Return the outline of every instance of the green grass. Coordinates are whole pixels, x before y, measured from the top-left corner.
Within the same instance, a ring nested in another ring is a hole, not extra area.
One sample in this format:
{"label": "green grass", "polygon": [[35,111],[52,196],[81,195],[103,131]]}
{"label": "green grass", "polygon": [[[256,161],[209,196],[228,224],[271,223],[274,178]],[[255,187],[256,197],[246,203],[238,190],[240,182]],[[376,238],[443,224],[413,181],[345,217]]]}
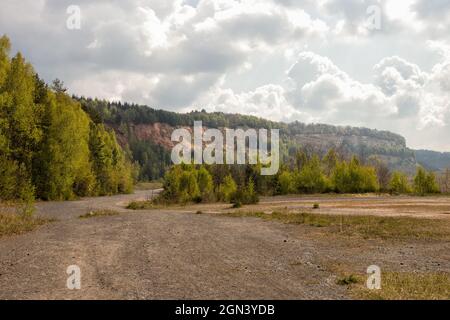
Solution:
{"label": "green grass", "polygon": [[425,240],[450,240],[450,220],[446,219],[424,219],[404,217],[382,217],[370,216],[348,215],[330,215],[310,213],[296,213],[274,212],[271,214],[267,214],[260,212],[232,212],[225,215],[239,217],[258,217],[267,220],[273,220],[291,224],[305,225],[324,228],[327,232],[351,236],[360,236],[364,238],[374,238],[404,240],[418,239]]}
{"label": "green grass", "polygon": [[24,215],[9,213],[0,213],[0,237],[20,234],[31,231],[44,224],[54,221],[55,220]]}
{"label": "green grass", "polygon": [[450,299],[450,274],[446,273],[426,273],[404,272],[382,272],[381,277],[381,290],[369,290],[365,285],[366,277],[362,275],[357,276],[357,281],[349,285],[350,292],[355,298],[373,300],[446,300]]}
{"label": "green grass", "polygon": [[112,216],[120,214],[119,212],[112,210],[108,210],[104,209],[106,210],[99,210],[91,211],[83,215],[80,215],[79,218],[82,219],[97,217],[106,216]]}
{"label": "green grass", "polygon": [[351,275],[343,277],[339,279],[338,279],[336,283],[339,285],[348,285],[355,284],[360,282],[360,279],[356,276],[352,274]]}

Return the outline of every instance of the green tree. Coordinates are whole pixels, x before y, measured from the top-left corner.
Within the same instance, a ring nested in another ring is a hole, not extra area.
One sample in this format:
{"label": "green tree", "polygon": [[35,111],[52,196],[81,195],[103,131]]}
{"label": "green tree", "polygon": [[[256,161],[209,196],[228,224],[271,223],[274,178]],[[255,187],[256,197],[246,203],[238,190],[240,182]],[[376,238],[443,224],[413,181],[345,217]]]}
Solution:
{"label": "green tree", "polygon": [[295,187],[295,180],[293,176],[294,175],[287,171],[284,171],[279,174],[278,179],[279,193],[284,195],[292,193],[294,193],[296,188]]}
{"label": "green tree", "polygon": [[191,201],[200,202],[201,200],[201,193],[198,185],[197,178],[197,172],[194,170],[184,170],[180,178],[180,197],[179,201],[182,203],[186,203]]}
{"label": "green tree", "polygon": [[403,173],[398,171],[394,171],[391,176],[391,180],[390,180],[388,188],[390,193],[397,194],[406,194],[411,192],[411,187],[409,186],[408,177]]}
{"label": "green tree", "polygon": [[212,201],[214,198],[214,191],[213,180],[211,175],[205,167],[201,166],[197,174],[198,184],[201,195],[201,200],[204,202]]}
{"label": "green tree", "polygon": [[309,161],[306,161],[302,167],[297,177],[296,186],[297,184],[297,190],[303,193],[322,193],[327,189],[328,185],[327,177],[324,174],[322,170],[320,161],[318,156],[314,155]]}
{"label": "green tree", "polygon": [[9,55],[10,45],[8,37],[2,36],[0,40],[0,171],[1,175],[0,188],[0,199],[21,199],[27,203],[34,198],[34,192],[42,199],[70,199],[76,196],[117,193],[130,191],[132,187],[132,166],[121,148],[117,143],[114,132],[106,130],[101,123],[94,123],[87,113],[81,108],[80,104],[65,94],[65,90],[61,81],[55,81],[52,91],[37,75],[30,64],[18,53],[10,60]]}
{"label": "green tree", "polygon": [[226,202],[229,202],[234,198],[237,191],[237,186],[234,180],[231,175],[227,175],[224,179],[223,183],[220,185],[219,190],[219,199]]}
{"label": "green tree", "polygon": [[414,191],[419,195],[424,195],[432,193],[438,193],[439,191],[439,187],[436,181],[436,178],[434,173],[430,171],[431,172],[427,172],[423,167],[418,167],[416,173],[416,175],[414,179]]}
{"label": "green tree", "polygon": [[117,143],[114,132],[106,129],[102,124],[98,124],[90,123],[90,130],[89,147],[91,154],[91,159],[97,182],[97,187],[99,194],[103,195],[114,194],[120,192],[131,192],[133,183],[132,174],[132,165],[126,159],[126,157],[123,151]]}
{"label": "green tree", "polygon": [[249,179],[246,185],[244,186],[240,186],[232,199],[232,202],[239,205],[244,204],[255,204],[259,202],[259,197],[257,191],[256,193],[255,185],[252,179]]}
{"label": "green tree", "polygon": [[182,172],[181,166],[176,165],[178,166],[173,166],[171,169],[167,171],[164,177],[163,188],[164,189],[163,194],[162,194],[165,200],[173,202],[180,198],[180,179]]}
{"label": "green tree", "polygon": [[66,95],[58,93],[57,94],[49,93],[47,99],[45,114],[45,135],[39,152],[36,153],[34,178],[35,185],[37,186],[37,192],[39,197],[45,199],[71,199],[77,196],[84,196],[91,195],[95,187],[95,178],[93,174],[90,159],[90,152],[88,143],[90,130],[89,129],[89,117],[82,111],[80,106]]}
{"label": "green tree", "polygon": [[362,193],[378,191],[379,187],[376,172],[374,168],[369,166],[362,166],[357,158],[353,157],[350,162],[341,161],[337,165],[333,173],[332,178],[333,184],[336,192],[343,193]]}

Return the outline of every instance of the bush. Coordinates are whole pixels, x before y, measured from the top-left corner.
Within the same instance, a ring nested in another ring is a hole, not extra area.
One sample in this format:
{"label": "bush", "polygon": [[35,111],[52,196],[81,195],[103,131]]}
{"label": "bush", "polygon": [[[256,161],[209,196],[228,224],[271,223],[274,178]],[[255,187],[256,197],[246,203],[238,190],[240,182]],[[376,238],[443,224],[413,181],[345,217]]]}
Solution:
{"label": "bush", "polygon": [[408,181],[408,177],[403,173],[396,171],[392,173],[392,175],[388,188],[390,193],[393,194],[406,194],[411,192],[411,188]]}
{"label": "bush", "polygon": [[233,203],[248,204],[255,204],[259,202],[259,197],[256,191],[255,190],[254,182],[250,179],[245,187],[241,188],[237,193],[236,191],[233,201]]}
{"label": "bush", "polygon": [[355,157],[349,162],[342,162],[338,163],[333,173],[332,179],[336,192],[343,193],[359,193],[376,192],[379,188],[377,176],[375,169],[369,166],[362,166],[356,157]]}
{"label": "bush", "polygon": [[321,164],[319,158],[315,155],[311,160],[306,162],[301,169],[296,179],[297,190],[301,192],[308,193],[320,193],[325,192],[329,184],[327,178],[324,174],[321,168]]}
{"label": "bush", "polygon": [[237,186],[231,175],[229,175],[225,177],[224,181],[219,187],[219,199],[225,202],[231,202],[235,197],[237,190]]}
{"label": "bush", "polygon": [[293,175],[286,171],[283,171],[278,177],[278,188],[279,193],[283,195],[290,194],[295,192],[295,182],[293,176]]}
{"label": "bush", "polygon": [[435,193],[439,193],[439,187],[436,181],[435,173],[431,172],[427,172],[424,168],[420,167],[417,170],[416,175],[414,179],[414,190],[416,194],[423,196],[427,194]]}
{"label": "bush", "polygon": [[340,285],[348,285],[355,284],[359,282],[357,277],[354,275],[351,275],[347,276],[337,280],[337,284]]}
{"label": "bush", "polygon": [[198,170],[197,177],[198,185],[200,192],[201,196],[198,198],[199,202],[209,202],[214,200],[214,191],[213,180],[211,174],[203,167],[202,167]]}

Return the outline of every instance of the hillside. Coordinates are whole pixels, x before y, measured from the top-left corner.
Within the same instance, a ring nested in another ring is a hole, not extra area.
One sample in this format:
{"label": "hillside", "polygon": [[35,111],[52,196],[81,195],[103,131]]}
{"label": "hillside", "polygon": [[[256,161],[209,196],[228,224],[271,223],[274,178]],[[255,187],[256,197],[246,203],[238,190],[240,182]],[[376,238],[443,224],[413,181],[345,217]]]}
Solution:
{"label": "hillside", "polygon": [[74,97],[82,104],[83,109],[99,122],[103,122],[115,130],[119,141],[124,147],[128,148],[134,159],[141,164],[141,179],[155,179],[160,178],[170,164],[170,151],[173,143],[170,139],[171,134],[174,129],[180,127],[192,127],[194,120],[202,120],[205,127],[214,128],[280,128],[281,141],[281,152],[284,162],[291,162],[298,150],[323,154],[332,147],[345,157],[349,157],[354,154],[365,160],[376,157],[383,161],[393,170],[400,170],[410,173],[414,172],[417,165],[413,150],[407,148],[405,139],[401,136],[387,131],[374,130],[365,128],[343,127],[321,124],[305,124],[300,122],[284,123],[271,121],[251,116],[235,114],[215,113],[208,113],[204,110],[187,113],[176,113],[134,104],[122,103],[113,103],[95,99]]}
{"label": "hillside", "polygon": [[429,170],[439,171],[450,167],[450,152],[439,152],[427,150],[415,150],[415,156],[418,163],[423,166]]}

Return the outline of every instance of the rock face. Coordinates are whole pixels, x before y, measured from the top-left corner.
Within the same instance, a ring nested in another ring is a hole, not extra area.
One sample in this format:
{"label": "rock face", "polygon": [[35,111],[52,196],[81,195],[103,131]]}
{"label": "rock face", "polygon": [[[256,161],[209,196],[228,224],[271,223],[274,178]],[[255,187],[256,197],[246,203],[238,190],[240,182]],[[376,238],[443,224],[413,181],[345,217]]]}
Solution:
{"label": "rock face", "polygon": [[171,135],[174,129],[174,128],[167,124],[161,123],[154,123],[152,124],[140,124],[133,126],[135,136],[140,140],[149,140],[156,144],[160,145],[170,150],[175,144],[171,141]]}

